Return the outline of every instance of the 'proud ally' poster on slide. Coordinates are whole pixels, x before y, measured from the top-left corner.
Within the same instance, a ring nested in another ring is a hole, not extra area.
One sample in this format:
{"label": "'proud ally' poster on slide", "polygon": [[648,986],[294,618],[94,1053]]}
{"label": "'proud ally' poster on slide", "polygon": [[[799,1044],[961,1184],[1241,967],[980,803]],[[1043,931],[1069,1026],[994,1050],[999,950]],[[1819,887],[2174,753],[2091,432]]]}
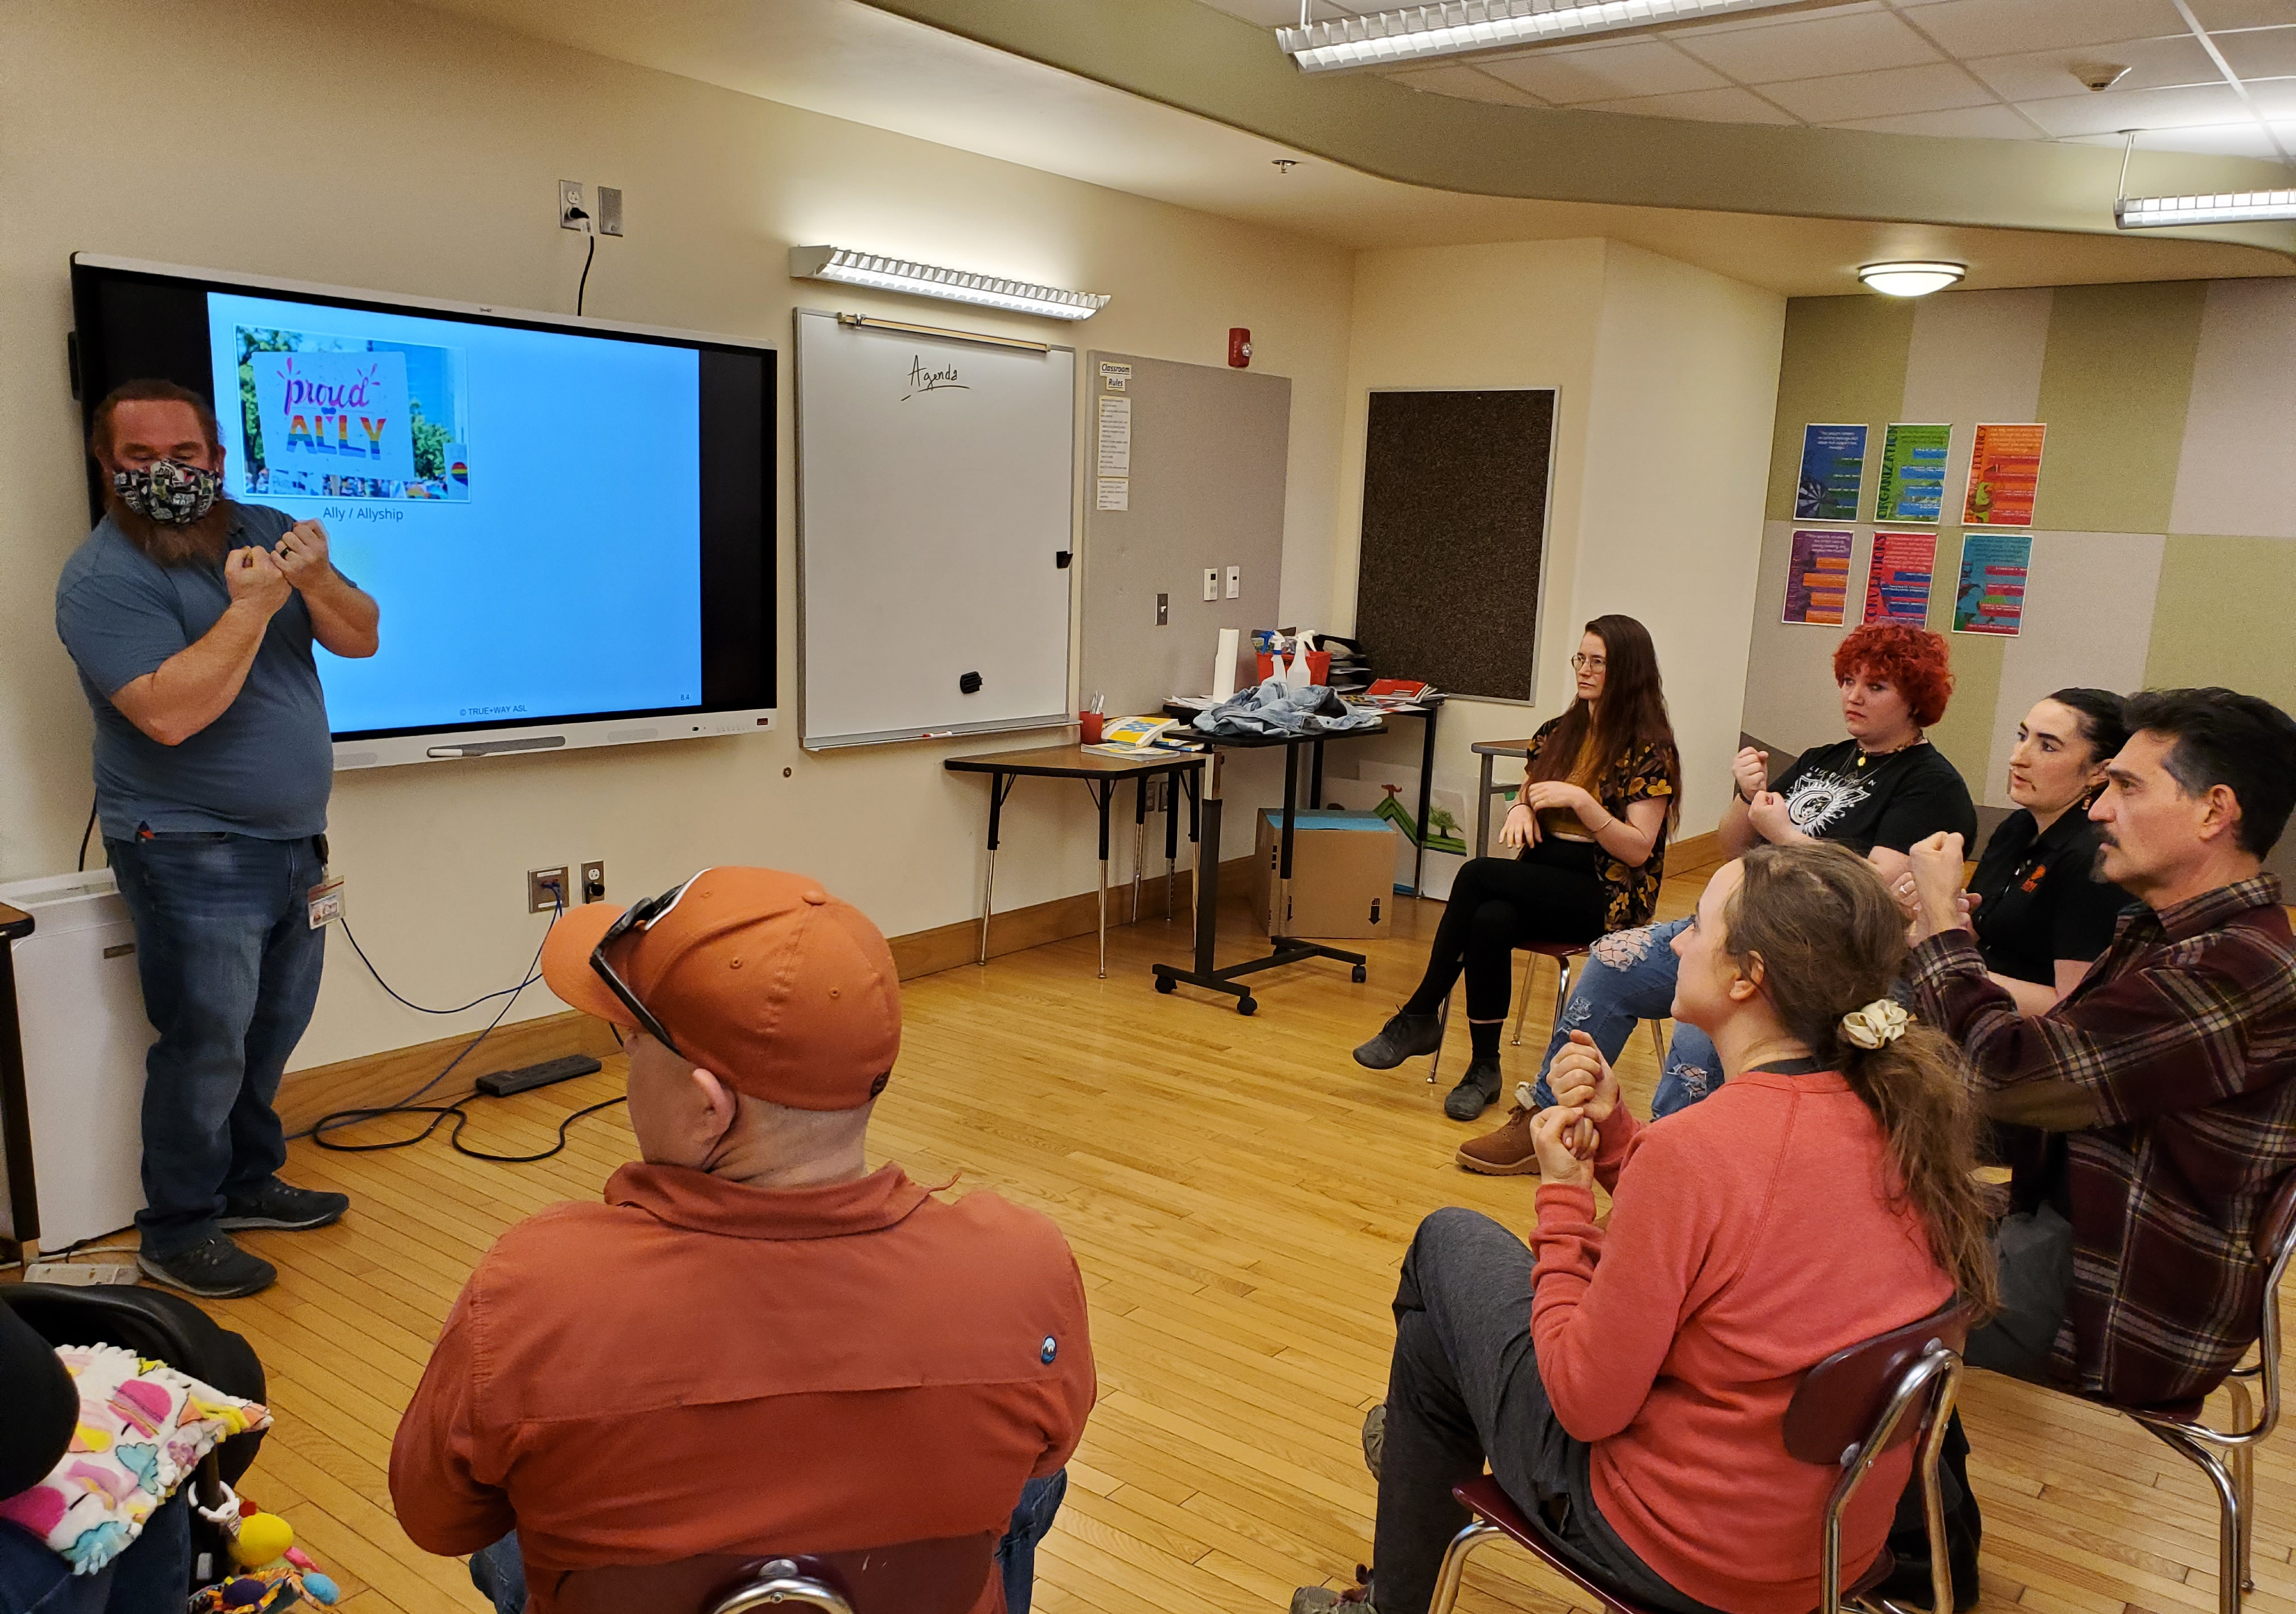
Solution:
{"label": "'proud ally' poster on slide", "polygon": [[1856,521],[1860,498],[1868,428],[1864,424],[1807,424],[1793,514],[1796,520]]}
{"label": "'proud ally' poster on slide", "polygon": [[1942,499],[1951,429],[1950,424],[1893,423],[1886,428],[1878,480],[1875,521],[1937,523],[1942,520]]}
{"label": "'proud ally' poster on slide", "polygon": [[266,463],[273,467],[350,473],[404,479],[414,474],[405,358],[398,352],[268,352],[255,356],[252,368]]}
{"label": "'proud ally' poster on slide", "polygon": [[461,349],[278,328],[235,326],[241,399],[240,490],[245,496],[310,496],[339,498],[461,500],[469,498],[468,404]]}
{"label": "'proud ally' poster on slide", "polygon": [[1866,623],[1886,620],[1925,627],[1931,595],[1938,540],[1936,533],[1875,532],[1862,620]]}
{"label": "'proud ally' poster on slide", "polygon": [[1986,534],[1964,533],[1953,627],[1955,631],[2013,637],[2020,633],[2032,538],[2023,534]]}
{"label": "'proud ally' poster on slide", "polygon": [[1795,530],[1792,537],[1782,620],[1786,623],[1839,627],[1844,625],[1853,535],[1844,529]]}

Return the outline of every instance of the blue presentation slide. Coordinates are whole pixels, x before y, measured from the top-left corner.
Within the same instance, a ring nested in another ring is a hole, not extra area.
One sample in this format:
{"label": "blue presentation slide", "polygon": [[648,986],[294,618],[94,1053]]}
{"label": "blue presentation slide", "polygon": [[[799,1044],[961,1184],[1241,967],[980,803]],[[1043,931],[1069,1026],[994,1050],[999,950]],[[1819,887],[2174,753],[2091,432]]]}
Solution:
{"label": "blue presentation slide", "polygon": [[318,655],[332,726],[337,733],[430,726],[481,727],[591,713],[697,706],[701,701],[699,358],[693,348],[209,292],[208,315],[230,496],[324,523],[336,566],[380,602],[381,653],[363,661]]}

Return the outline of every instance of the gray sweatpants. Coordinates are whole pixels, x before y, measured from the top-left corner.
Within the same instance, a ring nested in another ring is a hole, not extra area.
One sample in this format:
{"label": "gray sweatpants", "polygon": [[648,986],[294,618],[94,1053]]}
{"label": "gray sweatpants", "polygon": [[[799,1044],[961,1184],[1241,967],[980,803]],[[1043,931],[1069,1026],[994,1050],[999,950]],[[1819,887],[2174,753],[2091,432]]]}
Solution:
{"label": "gray sweatpants", "polygon": [[1620,1539],[1603,1518],[1590,1490],[1587,1446],[1571,1438],[1558,1422],[1539,1377],[1529,1330],[1533,1258],[1524,1242],[1483,1214],[1456,1208],[1439,1210],[1422,1222],[1405,1260],[1395,1305],[1398,1335],[1390,1373],[1374,1536],[1373,1601],[1381,1614],[1425,1614],[1446,1547],[1470,1518],[1450,1495],[1451,1487],[1480,1477],[1486,1461],[1501,1487],[1581,1570],[1644,1606],[1679,1614],[1714,1614],[1661,1579]]}

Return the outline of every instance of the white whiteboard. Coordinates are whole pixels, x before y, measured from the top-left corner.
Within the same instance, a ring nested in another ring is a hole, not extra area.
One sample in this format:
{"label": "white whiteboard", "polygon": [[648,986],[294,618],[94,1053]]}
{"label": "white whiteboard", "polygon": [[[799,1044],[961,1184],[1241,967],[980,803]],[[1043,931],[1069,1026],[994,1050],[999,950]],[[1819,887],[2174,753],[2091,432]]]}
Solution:
{"label": "white whiteboard", "polygon": [[[808,750],[1040,725],[1067,722],[1071,573],[1060,561],[1072,548],[1073,348],[1036,352],[839,324],[832,313],[800,309],[796,318],[800,739]],[[979,673],[979,692],[962,693],[961,679]]]}

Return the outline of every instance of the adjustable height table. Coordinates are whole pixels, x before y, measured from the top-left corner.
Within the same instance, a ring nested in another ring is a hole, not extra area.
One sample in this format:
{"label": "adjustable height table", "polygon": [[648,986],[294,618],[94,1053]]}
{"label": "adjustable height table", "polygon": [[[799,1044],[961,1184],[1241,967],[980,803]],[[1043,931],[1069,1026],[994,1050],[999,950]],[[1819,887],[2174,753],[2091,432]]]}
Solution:
{"label": "adjustable height table", "polygon": [[1172,870],[1177,849],[1177,792],[1185,786],[1191,807],[1190,840],[1198,840],[1194,788],[1207,760],[1203,753],[1147,750],[1136,758],[1113,756],[1070,744],[947,758],[944,765],[948,771],[988,774],[991,782],[979,963],[987,963],[995,866],[1000,839],[1002,807],[1016,779],[1025,776],[1078,779],[1085,783],[1098,810],[1099,894],[1099,976],[1106,976],[1106,933],[1111,806],[1117,784],[1128,778],[1136,783],[1136,838],[1132,920],[1138,921],[1148,780],[1161,774],[1172,782],[1166,815],[1167,897],[1168,908]]}

